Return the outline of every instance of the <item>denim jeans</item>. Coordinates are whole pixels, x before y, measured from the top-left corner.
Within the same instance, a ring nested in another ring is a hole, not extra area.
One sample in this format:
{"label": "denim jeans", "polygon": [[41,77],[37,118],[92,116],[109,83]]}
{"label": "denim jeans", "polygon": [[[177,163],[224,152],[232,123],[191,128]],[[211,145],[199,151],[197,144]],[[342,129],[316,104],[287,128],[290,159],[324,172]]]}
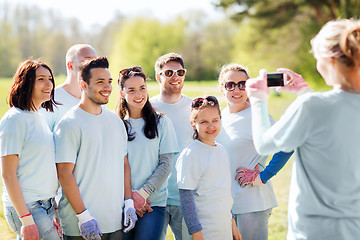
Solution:
{"label": "denim jeans", "polygon": [[123,240],[159,240],[162,232],[164,223],[165,215],[165,207],[159,207],[155,206],[151,208],[154,210],[150,213],[148,212],[143,215],[143,217],[138,217],[138,221],[137,221],[135,226],[132,230],[128,232],[123,234]]}
{"label": "denim jeans", "polygon": [[[60,239],[53,224],[54,210],[54,198],[49,199],[36,201],[26,204],[39,230],[39,236],[41,240],[58,240]],[[16,211],[14,207],[10,206],[4,206],[4,212],[5,218],[10,227],[17,235],[17,239],[21,240],[21,236],[20,231],[22,224]]]}
{"label": "denim jeans", "polygon": [[191,239],[191,235],[189,235],[187,227],[184,221],[182,213],[181,206],[177,206],[168,205],[166,208],[164,225],[161,237],[161,240],[166,240],[167,233],[167,229],[169,224],[175,240],[186,240]]}
{"label": "denim jeans", "polygon": [[236,224],[242,236],[242,239],[251,240],[267,240],[268,238],[268,221],[271,214],[272,208],[264,211],[253,212],[249,213],[238,214],[234,214]]}
{"label": "denim jeans", "polygon": [[[122,236],[123,234],[122,230],[118,230],[118,231],[111,233],[107,233],[102,235],[101,239],[104,240],[122,240]],[[80,236],[69,236],[63,235],[63,240],[84,240],[84,238]]]}

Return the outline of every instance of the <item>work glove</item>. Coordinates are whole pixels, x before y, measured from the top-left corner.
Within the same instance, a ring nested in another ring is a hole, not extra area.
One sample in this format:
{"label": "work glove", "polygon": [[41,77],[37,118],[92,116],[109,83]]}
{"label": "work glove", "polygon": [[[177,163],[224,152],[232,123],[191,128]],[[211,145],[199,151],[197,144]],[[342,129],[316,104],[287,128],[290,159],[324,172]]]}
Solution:
{"label": "work glove", "polygon": [[94,239],[97,240],[101,240],[101,237],[102,233],[98,224],[96,220],[92,217],[87,209],[81,213],[76,215],[78,217],[79,223],[78,221],[78,226],[80,231],[80,235],[86,240],[90,240]]}
{"label": "work glove", "polygon": [[254,170],[252,170],[245,168],[240,168],[235,171],[238,173],[238,174],[235,179],[236,180],[238,181],[241,186],[242,187],[246,187],[244,186],[249,185],[258,186],[263,184],[262,182],[259,174],[260,172],[258,168],[258,164],[257,164]]}
{"label": "work glove", "polygon": [[265,69],[263,69],[259,71],[259,76],[256,78],[248,79],[246,82],[246,87],[245,89],[248,97],[252,105],[258,102],[266,102],[268,98],[269,94],[269,89],[267,85],[267,77],[266,73],[267,73]]}
{"label": "work glove", "polygon": [[125,200],[124,215],[124,225],[126,228],[122,231],[125,233],[129,231],[135,227],[135,224],[138,219],[136,213],[136,211],[134,207],[134,203],[133,199],[130,198]]}
{"label": "work glove", "polygon": [[140,210],[146,205],[146,201],[149,196],[149,195],[142,187],[141,189],[133,191],[132,193],[134,204],[134,206],[136,210]]}
{"label": "work glove", "polygon": [[307,92],[309,92],[313,91],[313,90],[309,88],[308,83],[304,80],[302,76],[288,69],[284,68],[280,68],[276,71],[285,73],[287,75],[287,79],[284,87],[278,87],[275,89],[279,92],[289,92],[298,96],[299,96]]}
{"label": "work glove", "polygon": [[60,238],[61,240],[63,235],[62,229],[60,224],[60,220],[58,210],[58,208],[55,208],[54,213],[54,215],[53,224]]}
{"label": "work glove", "polygon": [[35,223],[33,218],[31,214],[30,213],[26,215],[19,218],[22,224],[20,231],[21,235],[21,238],[24,240],[39,240],[39,231],[37,226]]}
{"label": "work glove", "polygon": [[144,217],[142,216],[147,212],[151,212],[154,210],[150,207],[151,203],[147,198],[145,206],[141,209],[140,210],[136,210],[136,214],[140,217]]}

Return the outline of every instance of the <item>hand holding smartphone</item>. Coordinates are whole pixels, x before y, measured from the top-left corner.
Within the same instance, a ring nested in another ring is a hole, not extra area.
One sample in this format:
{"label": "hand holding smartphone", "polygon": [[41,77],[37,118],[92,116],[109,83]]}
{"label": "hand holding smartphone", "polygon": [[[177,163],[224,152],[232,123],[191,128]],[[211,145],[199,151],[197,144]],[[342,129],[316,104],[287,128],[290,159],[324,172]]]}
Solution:
{"label": "hand holding smartphone", "polygon": [[281,87],[285,86],[287,77],[286,73],[278,72],[274,72],[272,73],[267,73],[267,86],[270,87]]}

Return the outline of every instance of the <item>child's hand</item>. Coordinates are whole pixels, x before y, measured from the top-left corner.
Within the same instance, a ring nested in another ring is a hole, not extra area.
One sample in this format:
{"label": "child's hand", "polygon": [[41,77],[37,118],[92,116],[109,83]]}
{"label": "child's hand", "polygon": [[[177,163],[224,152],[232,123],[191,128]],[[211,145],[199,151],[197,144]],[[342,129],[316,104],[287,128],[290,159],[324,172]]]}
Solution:
{"label": "child's hand", "polygon": [[193,240],[204,240],[204,238],[202,234],[202,231],[198,231],[198,232],[192,234]]}
{"label": "child's hand", "polygon": [[232,218],[232,228],[233,240],[242,240],[242,237],[236,225],[235,220],[236,219]]}

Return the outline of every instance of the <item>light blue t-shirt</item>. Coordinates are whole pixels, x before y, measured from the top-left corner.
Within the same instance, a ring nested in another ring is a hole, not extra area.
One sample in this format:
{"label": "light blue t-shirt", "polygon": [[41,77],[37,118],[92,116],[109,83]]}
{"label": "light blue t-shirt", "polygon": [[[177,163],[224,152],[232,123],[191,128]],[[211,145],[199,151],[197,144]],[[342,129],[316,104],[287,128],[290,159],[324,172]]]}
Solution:
{"label": "light blue t-shirt", "polygon": [[289,207],[288,211],[289,221],[288,239],[358,239],[360,235],[360,173],[358,167],[360,160],[360,149],[359,145],[360,137],[360,95],[339,90],[333,90],[325,93],[309,93],[297,98],[275,125],[268,131],[279,150],[288,151],[295,149],[296,158],[294,163],[290,188]]}
{"label": "light blue t-shirt", "polygon": [[180,152],[174,155],[174,163],[172,171],[169,176],[168,181],[168,194],[167,205],[180,206],[180,200],[178,187],[177,183],[176,174],[175,164],[181,151],[186,147],[192,143],[193,139],[192,137],[194,132],[193,128],[190,123],[190,115],[192,99],[188,96],[182,95],[182,98],[179,102],[170,104],[160,101],[160,95],[156,95],[150,99],[150,101],[154,109],[165,114],[172,122],[174,127],[179,147]]}
{"label": "light blue t-shirt", "polygon": [[[0,151],[1,157],[18,153],[19,159],[17,170],[17,176],[26,203],[42,200],[54,197],[58,187],[58,183],[55,162],[54,143],[52,134],[44,121],[38,112],[30,111],[26,111],[13,107],[5,113],[0,123]],[[4,186],[2,198],[5,206],[12,206],[11,202],[5,187]]]}
{"label": "light blue t-shirt", "polygon": [[[115,114],[107,110],[103,110],[101,114],[97,115],[91,114],[83,110],[80,107],[76,106],[65,114],[63,118],[54,129],[54,134],[56,150],[56,163],[71,163],[75,164],[73,174],[79,188],[82,199],[86,207],[99,224],[103,233],[110,233],[121,229],[122,217],[122,209],[124,201],[124,158],[126,154],[127,144],[127,137],[124,125],[120,118]],[[59,212],[62,223],[63,230],[65,235],[74,236],[79,236],[78,221],[76,215],[63,192],[59,205]]]}
{"label": "light blue t-shirt", "polygon": [[73,107],[79,103],[80,99],[79,99],[75,97],[70,94],[60,86],[59,86],[55,88],[54,97],[56,102],[61,104],[54,106],[53,110],[55,111],[51,112],[47,112],[45,109],[41,108],[39,111],[41,115],[42,115],[49,127],[51,131],[53,131],[56,125],[61,119],[65,114],[68,111]]}
{"label": "light blue t-shirt", "polygon": [[225,108],[222,112],[222,128],[216,140],[225,147],[229,155],[231,164],[231,173],[232,195],[234,199],[234,204],[232,210],[233,214],[240,214],[266,210],[277,206],[276,197],[270,180],[266,184],[259,186],[253,186],[249,185],[242,188],[235,178],[237,174],[236,170],[241,167],[252,169],[259,163],[259,170],[262,171],[265,167],[267,156],[260,156],[255,149],[252,136],[251,111],[251,107],[250,107],[242,111],[235,113],[230,113],[228,108]]}
{"label": "light blue t-shirt", "polygon": [[231,185],[230,162],[228,155],[224,147],[217,142],[214,147],[196,140],[186,148],[181,153],[176,164],[177,174],[177,178],[179,189],[192,190],[196,191],[194,197],[197,214],[203,229],[202,232],[205,239],[209,240],[228,239],[232,239],[232,219],[231,210],[233,203],[231,192]]}
{"label": "light blue t-shirt", "polygon": [[[153,139],[148,139],[144,134],[143,129],[145,122],[143,118],[135,119],[130,118],[126,119],[131,123],[131,133],[135,133],[135,139],[128,142],[128,158],[131,170],[131,181],[133,190],[139,190],[150,176],[152,175],[159,163],[159,154],[178,153],[178,146],[174,130],[171,121],[165,116],[161,116],[158,126],[158,136]],[[164,207],[166,206],[167,192],[167,180],[165,180],[159,188],[154,192],[148,198],[151,203],[151,206],[159,206]]]}

